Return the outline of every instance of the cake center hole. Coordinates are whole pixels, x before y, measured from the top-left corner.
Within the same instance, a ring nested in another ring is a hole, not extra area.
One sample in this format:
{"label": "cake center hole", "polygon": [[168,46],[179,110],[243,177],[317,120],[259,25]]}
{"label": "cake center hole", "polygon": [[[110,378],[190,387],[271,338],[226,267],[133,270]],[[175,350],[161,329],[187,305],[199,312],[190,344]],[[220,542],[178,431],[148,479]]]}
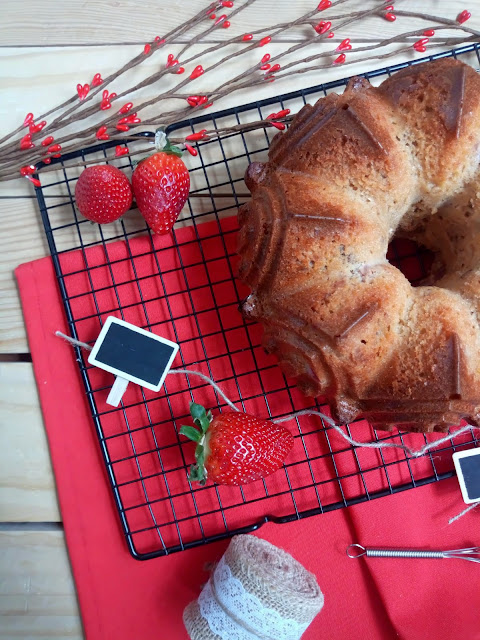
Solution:
{"label": "cake center hole", "polygon": [[432,269],[436,254],[425,247],[409,239],[394,237],[388,247],[387,258],[391,264],[400,270],[413,286],[419,286],[426,283],[432,284],[439,278],[441,274],[434,274]]}

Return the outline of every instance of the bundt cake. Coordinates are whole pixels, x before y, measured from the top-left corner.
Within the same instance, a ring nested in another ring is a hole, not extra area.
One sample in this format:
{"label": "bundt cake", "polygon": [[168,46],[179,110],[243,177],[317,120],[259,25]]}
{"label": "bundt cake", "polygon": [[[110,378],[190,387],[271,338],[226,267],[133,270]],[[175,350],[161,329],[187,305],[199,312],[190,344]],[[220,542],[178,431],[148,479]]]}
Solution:
{"label": "bundt cake", "polygon": [[[241,307],[246,317],[259,320],[264,326],[263,347],[277,356],[286,375],[294,377],[306,396],[323,397],[330,403],[333,417],[342,424],[364,416],[375,429],[401,428],[414,431],[443,431],[464,419],[477,426],[480,421],[480,77],[473,68],[449,57],[404,68],[375,88],[362,78],[352,78],[342,96],[332,93],[299,111],[287,132],[277,134],[270,146],[268,163],[251,163],[244,178],[253,198],[239,209],[239,276],[252,291]],[[415,288],[386,258],[389,242],[400,233],[415,239],[436,253],[436,282]]]}

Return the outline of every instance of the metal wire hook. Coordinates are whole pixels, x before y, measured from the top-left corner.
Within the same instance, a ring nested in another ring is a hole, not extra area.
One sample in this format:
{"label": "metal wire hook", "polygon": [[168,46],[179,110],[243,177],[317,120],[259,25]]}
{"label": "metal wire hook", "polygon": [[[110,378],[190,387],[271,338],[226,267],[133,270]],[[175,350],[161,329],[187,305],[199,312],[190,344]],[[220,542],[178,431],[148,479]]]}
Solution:
{"label": "metal wire hook", "polygon": [[[361,545],[357,543],[353,543],[347,547],[346,552],[347,556],[351,558],[358,558],[366,555],[367,549]],[[360,550],[359,552],[356,552],[352,554],[349,550],[353,548],[356,548]]]}

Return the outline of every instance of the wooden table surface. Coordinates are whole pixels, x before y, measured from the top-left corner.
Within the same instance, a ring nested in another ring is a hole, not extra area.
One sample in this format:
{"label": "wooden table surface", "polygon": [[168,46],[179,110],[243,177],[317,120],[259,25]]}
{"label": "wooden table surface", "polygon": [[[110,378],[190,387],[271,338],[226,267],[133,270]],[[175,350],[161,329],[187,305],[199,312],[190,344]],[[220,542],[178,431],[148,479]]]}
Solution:
{"label": "wooden table surface", "polygon": [[[47,446],[20,304],[13,272],[17,265],[49,254],[31,184],[21,179],[0,184],[0,215],[2,230],[0,237],[0,639],[27,638],[82,638],[83,634],[63,534]],[[77,83],[99,71],[105,76],[121,62],[135,54],[144,43],[188,17],[200,4],[174,0],[167,2],[123,0],[119,2],[96,0],[45,0],[39,3],[28,0],[2,0],[0,14],[0,77],[2,96],[0,103],[0,135],[22,123],[27,111],[38,113],[70,96]],[[316,0],[260,0],[232,22],[231,32],[243,33],[270,21],[273,8],[276,22],[287,20],[313,7]],[[382,61],[371,60],[360,65],[332,68],[314,76],[294,76],[280,84],[269,84],[262,95],[272,95],[382,66]],[[336,34],[334,42],[350,36],[353,44],[378,41],[388,33],[401,33],[410,29],[412,21],[389,23],[377,17],[364,26],[352,25],[348,32]],[[397,7],[452,17],[465,8],[463,0],[418,0],[404,2]],[[470,8],[473,14],[469,25],[480,30],[480,2],[472,0]],[[251,101],[254,95],[247,92],[217,106]],[[341,11],[365,6],[364,0],[348,0]],[[396,63],[414,56],[405,53],[389,60]],[[283,40],[295,41],[300,36],[298,31]],[[285,45],[271,46],[271,53]],[[226,37],[222,29],[217,37]]]}

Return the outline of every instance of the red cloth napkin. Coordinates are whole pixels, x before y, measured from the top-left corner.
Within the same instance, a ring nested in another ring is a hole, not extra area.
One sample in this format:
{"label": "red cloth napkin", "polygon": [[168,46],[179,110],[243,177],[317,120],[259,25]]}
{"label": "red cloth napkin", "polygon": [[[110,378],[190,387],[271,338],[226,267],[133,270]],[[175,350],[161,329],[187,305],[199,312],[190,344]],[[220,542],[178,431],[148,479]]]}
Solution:
{"label": "red cloth napkin", "polygon": [[[19,266],[16,272],[57,484],[60,506],[87,640],[187,639],[182,620],[183,607],[198,595],[208,576],[203,565],[220,557],[228,544],[227,540],[140,563],[131,557],[123,537],[73,350],[55,335],[55,330],[68,331],[50,258]],[[464,508],[455,478],[391,496],[284,525],[266,524],[255,533],[288,551],[316,575],[325,597],[325,607],[306,632],[304,639],[352,640],[350,638],[424,640],[480,639],[479,565],[459,560],[348,559],[344,549],[353,541],[369,546],[446,549],[479,545],[479,512],[475,509],[449,527],[446,521]],[[62,254],[62,267],[83,294],[78,297],[86,326],[79,338],[92,341],[99,326],[85,273],[78,273],[82,260],[78,252]],[[345,453],[340,472],[346,476],[340,485],[347,496],[359,490],[354,457]],[[109,245],[110,262],[119,266],[114,278],[129,277],[124,244]],[[369,491],[385,487],[385,474],[375,465],[365,475]],[[141,239],[135,261],[137,272],[151,273],[150,256],[143,260]],[[99,267],[94,284],[101,299],[102,282],[111,282],[113,272]],[[403,465],[390,465],[390,481],[408,480]],[[107,395],[109,381],[99,372],[97,404]],[[432,472],[428,456],[415,468],[420,477]],[[169,393],[176,393],[186,381],[168,376]],[[242,519],[259,513],[258,502],[242,508]],[[355,429],[354,438],[369,439],[370,432],[360,424]],[[96,258],[105,260],[94,247],[88,255],[90,267]],[[362,469],[370,468],[366,450],[360,450]],[[105,314],[115,304],[104,291]],[[142,323],[135,308],[127,320]],[[421,436],[412,436],[411,446],[422,446]],[[169,338],[170,323],[163,323],[161,333]],[[157,295],[158,281],[152,279],[150,294]],[[197,345],[187,357],[187,362],[195,362]],[[387,462],[394,462],[400,454],[388,452]],[[163,314],[161,302],[152,314]],[[259,382],[247,380],[245,390]],[[332,469],[322,469],[327,480]],[[186,306],[185,322],[191,328]],[[305,482],[305,471],[297,476]],[[147,549],[152,540],[144,540]],[[138,390],[131,390],[133,400]]]}

